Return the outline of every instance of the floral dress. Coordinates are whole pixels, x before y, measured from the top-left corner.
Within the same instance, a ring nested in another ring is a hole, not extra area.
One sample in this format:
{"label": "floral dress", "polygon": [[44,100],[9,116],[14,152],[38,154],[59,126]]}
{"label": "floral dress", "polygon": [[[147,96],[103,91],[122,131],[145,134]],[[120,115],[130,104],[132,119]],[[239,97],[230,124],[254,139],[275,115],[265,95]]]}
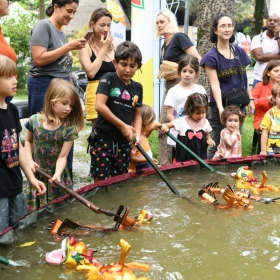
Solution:
{"label": "floral dress", "polygon": [[[24,126],[33,134],[33,159],[39,166],[41,170],[52,176],[55,174],[56,162],[61,151],[64,141],[71,141],[79,137],[76,128],[71,124],[65,121],[57,130],[48,130],[43,127],[42,114],[34,114]],[[62,189],[53,187],[46,178],[36,174],[37,179],[44,182],[47,188],[47,192],[46,195],[36,197],[36,190],[30,186],[27,187],[26,194],[27,203],[30,209],[34,209],[39,208],[53,200],[66,194]],[[61,182],[65,184],[69,188],[73,189],[69,171],[67,166],[66,166],[61,176]]]}

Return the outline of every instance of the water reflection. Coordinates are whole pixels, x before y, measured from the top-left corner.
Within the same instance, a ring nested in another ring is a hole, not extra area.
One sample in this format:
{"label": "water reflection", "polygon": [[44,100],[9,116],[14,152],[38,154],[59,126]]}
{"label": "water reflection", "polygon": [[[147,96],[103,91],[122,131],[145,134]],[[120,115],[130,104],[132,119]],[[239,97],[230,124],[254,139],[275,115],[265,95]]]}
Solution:
{"label": "water reflection", "polygon": [[[140,230],[120,231],[104,235],[100,234],[81,238],[89,248],[99,251],[94,255],[102,263],[116,262],[119,258],[120,252],[118,243],[121,238],[125,239],[131,244],[132,248],[127,261],[132,261],[150,264],[151,272],[147,273],[134,271],[138,275],[144,275],[152,279],[224,279],[278,279],[280,266],[279,254],[280,234],[279,230],[280,212],[280,201],[267,205],[251,201],[255,208],[252,212],[238,209],[220,210],[202,202],[197,194],[205,182],[218,181],[223,186],[234,181],[230,176],[225,176],[206,170],[188,169],[174,170],[171,174],[165,173],[176,189],[191,202],[173,194],[157,175],[141,178],[116,185],[99,191],[93,195],[86,195],[86,198],[102,208],[116,211],[120,203],[131,208],[130,216],[137,216],[141,208],[148,210],[154,214],[154,218],[150,224],[143,226]],[[18,237],[15,245],[10,248],[0,248],[2,255],[14,260],[24,260],[31,264],[31,268],[4,268],[1,272],[1,279],[15,279],[19,277],[30,280],[35,279],[85,279],[85,274],[79,273],[73,270],[68,270],[62,266],[51,266],[45,263],[45,253],[60,248],[61,240],[56,240],[45,229],[54,216],[41,221]],[[98,215],[76,202],[58,210],[55,217],[62,219],[70,218],[84,224],[100,225],[110,227],[114,226],[113,219],[102,215]],[[269,178],[268,183],[280,187],[280,179],[278,173],[279,167],[270,165],[267,171]],[[221,166],[222,171],[228,173],[236,171],[238,166]],[[36,240],[34,246],[19,248],[20,244]],[[261,178],[262,166],[254,171],[257,178]],[[274,196],[271,194],[263,194],[267,196]],[[218,201],[223,199],[218,196]]]}

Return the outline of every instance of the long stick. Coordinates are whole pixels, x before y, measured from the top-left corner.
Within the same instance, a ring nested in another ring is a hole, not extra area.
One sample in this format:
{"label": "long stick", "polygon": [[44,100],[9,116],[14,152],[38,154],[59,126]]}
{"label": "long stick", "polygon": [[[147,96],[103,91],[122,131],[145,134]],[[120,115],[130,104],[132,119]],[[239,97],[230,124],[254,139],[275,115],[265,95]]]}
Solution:
{"label": "long stick", "polygon": [[[89,208],[93,211],[98,214],[102,213],[108,216],[117,216],[118,218],[121,217],[112,212],[107,210],[103,210],[97,206],[74,191],[70,189],[62,183],[61,183],[56,180],[52,183],[56,186],[62,189],[73,197],[80,202]],[[38,168],[36,168],[36,172],[44,177],[48,179],[52,178],[51,176],[40,169]]]}
{"label": "long stick", "polygon": [[136,145],[137,148],[142,154],[160,176],[171,190],[174,194],[181,196],[181,195],[172,185],[167,178],[160,170],[157,166],[149,156],[144,150],[139,143],[138,145]]}
{"label": "long stick", "polygon": [[218,172],[204,161],[197,155],[186,146],[178,139],[173,135],[169,132],[165,133],[173,140],[177,143],[182,147],[185,149],[194,157],[207,168],[211,171],[216,173]]}

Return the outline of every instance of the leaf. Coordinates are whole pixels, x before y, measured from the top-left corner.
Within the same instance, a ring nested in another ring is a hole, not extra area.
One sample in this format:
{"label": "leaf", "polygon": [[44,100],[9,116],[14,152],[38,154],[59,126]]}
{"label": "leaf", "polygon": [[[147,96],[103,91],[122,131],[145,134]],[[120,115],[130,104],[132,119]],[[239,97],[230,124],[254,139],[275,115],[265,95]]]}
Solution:
{"label": "leaf", "polygon": [[32,242],[28,242],[20,245],[19,247],[27,247],[32,245],[35,244],[36,240]]}

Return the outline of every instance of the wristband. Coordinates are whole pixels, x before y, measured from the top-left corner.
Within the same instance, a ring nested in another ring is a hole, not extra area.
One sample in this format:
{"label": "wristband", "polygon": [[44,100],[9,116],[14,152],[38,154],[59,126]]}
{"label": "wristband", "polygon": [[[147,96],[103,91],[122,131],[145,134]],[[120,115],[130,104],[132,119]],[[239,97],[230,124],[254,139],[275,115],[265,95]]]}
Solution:
{"label": "wristband", "polygon": [[250,98],[250,101],[254,101],[254,98]]}
{"label": "wristband", "polygon": [[280,36],[278,36],[273,39],[277,40],[280,39]]}

